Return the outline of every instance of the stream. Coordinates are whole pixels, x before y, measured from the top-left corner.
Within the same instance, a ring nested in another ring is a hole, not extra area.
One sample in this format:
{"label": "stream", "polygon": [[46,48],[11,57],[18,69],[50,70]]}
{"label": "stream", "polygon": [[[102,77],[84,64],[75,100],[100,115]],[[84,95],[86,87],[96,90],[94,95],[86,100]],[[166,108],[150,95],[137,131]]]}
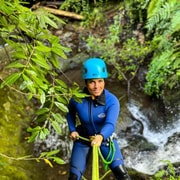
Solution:
{"label": "stream", "polygon": [[[180,135],[180,116],[178,116],[178,119],[175,119],[172,124],[168,124],[166,128],[161,127],[160,126],[158,130],[156,129],[150,129],[150,123],[148,119],[140,110],[136,103],[135,102],[128,105],[128,108],[138,120],[139,118],[143,124],[144,127],[143,136],[147,141],[147,142],[152,143],[155,147],[156,145],[156,149],[143,151],[136,150],[128,152],[128,148],[126,153],[131,155],[130,156],[126,156],[126,165],[131,168],[143,173],[152,175],[156,173],[163,165],[163,160],[167,160],[171,162],[171,163],[175,163],[180,162],[180,158],[179,154],[180,150],[180,143],[179,139]],[[127,141],[127,145],[128,147],[128,143]]]}

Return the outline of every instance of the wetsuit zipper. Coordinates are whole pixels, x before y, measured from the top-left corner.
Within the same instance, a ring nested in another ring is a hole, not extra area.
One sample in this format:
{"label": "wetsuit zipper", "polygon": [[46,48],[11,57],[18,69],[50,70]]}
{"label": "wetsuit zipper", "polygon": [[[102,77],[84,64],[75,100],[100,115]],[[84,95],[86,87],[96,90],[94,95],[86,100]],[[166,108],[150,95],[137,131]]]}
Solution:
{"label": "wetsuit zipper", "polygon": [[93,120],[92,109],[93,103],[91,99],[89,102],[89,119],[90,123],[92,126],[94,133],[95,136],[97,133]]}

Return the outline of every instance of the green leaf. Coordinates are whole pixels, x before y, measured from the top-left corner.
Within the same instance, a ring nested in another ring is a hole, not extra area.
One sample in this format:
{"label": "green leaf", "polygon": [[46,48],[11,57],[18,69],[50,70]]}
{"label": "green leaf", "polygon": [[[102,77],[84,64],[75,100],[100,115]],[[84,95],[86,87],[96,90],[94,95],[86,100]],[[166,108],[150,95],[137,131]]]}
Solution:
{"label": "green leaf", "polygon": [[43,152],[41,153],[40,154],[40,158],[46,157],[48,152]]}
{"label": "green leaf", "polygon": [[39,137],[42,141],[43,140],[46,138],[46,133],[45,135],[44,131],[40,131]]}
{"label": "green leaf", "polygon": [[45,23],[46,23],[55,28],[56,30],[58,28],[57,24],[53,21],[47,16],[44,16]]}
{"label": "green leaf", "polygon": [[6,68],[24,68],[26,66],[22,64],[17,62],[14,62],[6,66]]}
{"label": "green leaf", "polygon": [[42,81],[46,81],[43,76],[43,78],[39,78],[35,76],[32,76],[33,81],[34,79],[34,85],[35,83],[38,87],[39,88],[44,89],[42,90],[46,90],[48,87],[48,85]]}
{"label": "green leaf", "polygon": [[28,127],[27,130],[27,132],[31,132],[40,131],[41,129],[41,127],[40,126],[36,126],[35,128]]}
{"label": "green leaf", "polygon": [[46,128],[43,129],[43,130],[45,134],[49,135],[50,133],[48,129]]}
{"label": "green leaf", "polygon": [[16,73],[12,74],[9,76],[2,82],[1,87],[2,88],[6,85],[12,85],[14,83],[20,78],[21,74],[22,73]]}
{"label": "green leaf", "polygon": [[56,121],[51,121],[51,123],[56,132],[60,135],[61,135],[62,131],[61,130],[58,122]]}
{"label": "green leaf", "polygon": [[39,131],[35,131],[35,133],[34,131],[30,137],[29,136],[28,142],[34,142],[37,137],[38,137],[39,133]]}
{"label": "green leaf", "polygon": [[37,75],[36,71],[30,69],[26,69],[25,71],[30,77],[34,76],[38,76]]}
{"label": "green leaf", "polygon": [[72,94],[79,98],[84,98],[88,96],[90,96],[84,93],[73,92],[75,93]]}
{"label": "green leaf", "polygon": [[22,76],[24,81],[22,83],[20,86],[20,89],[23,90],[27,88],[30,89],[28,88],[32,89],[29,91],[35,94],[36,90],[34,90],[33,86],[33,82],[32,82],[30,78],[29,80],[29,77],[24,74]]}
{"label": "green leaf", "polygon": [[35,49],[39,51],[44,52],[46,53],[51,51],[51,48],[48,47],[39,42],[38,44],[40,45],[38,47],[37,45]]}
{"label": "green leaf", "polygon": [[53,157],[53,159],[56,163],[62,165],[60,164],[65,164],[65,161],[58,157]]}
{"label": "green leaf", "polygon": [[31,100],[33,96],[33,94],[32,93],[28,93],[28,97],[27,95],[28,100]]}
{"label": "green leaf", "polygon": [[64,112],[68,112],[68,110],[67,105],[66,107],[63,103],[55,102],[54,102],[57,107],[62,111]]}
{"label": "green leaf", "polygon": [[59,123],[65,122],[65,118],[62,116],[60,115],[62,114],[56,113],[52,113],[52,115],[56,122],[57,121]]}
{"label": "green leaf", "polygon": [[39,136],[41,140],[44,140],[49,133],[49,130],[47,128],[43,128],[40,132]]}
{"label": "green leaf", "polygon": [[47,152],[46,156],[49,157],[50,157],[54,155],[59,153],[61,151],[58,149],[54,150],[53,150],[49,152]]}
{"label": "green leaf", "polygon": [[64,103],[62,104],[67,104],[68,103],[66,99],[60,95],[56,95],[56,100],[57,98],[58,102]]}
{"label": "green leaf", "polygon": [[52,51],[56,54],[65,59],[67,59],[67,57],[63,50],[61,49],[63,48],[53,47],[52,46]]}
{"label": "green leaf", "polygon": [[55,80],[57,84],[64,88],[67,88],[67,86],[65,82],[59,79],[57,79]]}
{"label": "green leaf", "polygon": [[60,68],[60,62],[58,58],[59,57],[54,54],[52,54],[52,58],[50,60],[54,67],[58,69]]}
{"label": "green leaf", "polygon": [[39,55],[36,55],[36,58],[32,58],[33,61],[38,65],[48,70],[50,70],[51,69],[49,65],[43,57]]}
{"label": "green leaf", "polygon": [[46,100],[46,96],[45,92],[41,90],[40,95],[40,100],[41,104],[44,104]]}
{"label": "green leaf", "polygon": [[46,113],[49,112],[49,108],[45,107],[40,109],[39,108],[36,112],[36,115],[41,115]]}

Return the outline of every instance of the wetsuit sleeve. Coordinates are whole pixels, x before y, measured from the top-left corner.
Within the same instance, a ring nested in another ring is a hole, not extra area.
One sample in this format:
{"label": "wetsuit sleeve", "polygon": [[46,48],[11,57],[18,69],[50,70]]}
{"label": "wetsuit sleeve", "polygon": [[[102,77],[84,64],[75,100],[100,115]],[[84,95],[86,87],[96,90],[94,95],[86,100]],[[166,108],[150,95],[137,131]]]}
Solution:
{"label": "wetsuit sleeve", "polygon": [[68,107],[69,111],[66,116],[68,124],[69,130],[71,132],[76,131],[76,109],[73,102],[75,102],[71,99],[69,104]]}
{"label": "wetsuit sleeve", "polygon": [[107,98],[107,103],[106,118],[103,126],[100,132],[100,133],[104,138],[104,140],[110,137],[115,130],[116,124],[119,116],[120,110],[120,104],[117,98],[113,96],[112,97],[114,98],[108,99]]}

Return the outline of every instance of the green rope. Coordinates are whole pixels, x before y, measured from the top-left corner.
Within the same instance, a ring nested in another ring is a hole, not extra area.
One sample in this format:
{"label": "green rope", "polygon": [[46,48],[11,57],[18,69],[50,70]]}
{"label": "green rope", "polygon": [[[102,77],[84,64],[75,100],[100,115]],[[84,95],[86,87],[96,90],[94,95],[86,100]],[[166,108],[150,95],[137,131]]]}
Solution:
{"label": "green rope", "polygon": [[110,170],[106,171],[105,174],[98,180],[102,180],[112,171]]}
{"label": "green rope", "polygon": [[[109,143],[111,144],[109,145],[110,147],[109,153],[108,154],[105,160],[105,158],[104,158],[100,150],[100,147],[99,150],[99,154],[102,160],[105,165],[105,170],[107,170],[108,165],[111,164],[114,158],[115,152],[116,151],[115,148],[114,144],[111,140]],[[111,153],[112,155],[110,159],[110,157]]]}
{"label": "green rope", "polygon": [[78,138],[83,140],[91,142],[90,141],[90,139],[80,136],[78,136]]}

